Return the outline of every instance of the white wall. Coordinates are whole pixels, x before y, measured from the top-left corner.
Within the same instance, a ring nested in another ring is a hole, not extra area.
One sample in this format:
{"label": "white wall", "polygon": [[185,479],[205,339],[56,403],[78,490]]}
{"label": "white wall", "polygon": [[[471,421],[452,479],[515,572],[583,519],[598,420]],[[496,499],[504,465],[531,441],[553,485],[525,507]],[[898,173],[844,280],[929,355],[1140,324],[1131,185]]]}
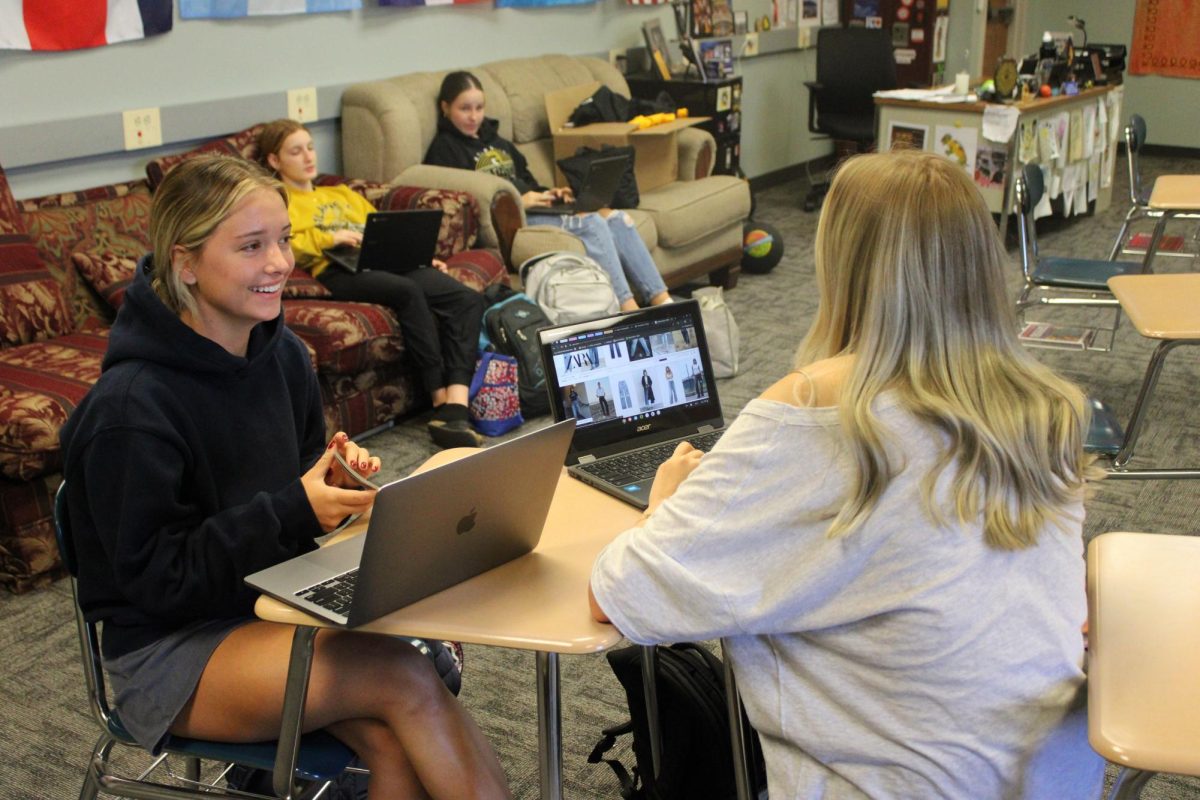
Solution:
{"label": "white wall", "polygon": [[[69,125],[70,137],[87,137],[92,129],[103,142],[78,158],[26,159],[27,164],[6,169],[15,194],[24,197],[141,177],[148,158],[185,149],[189,143],[216,134],[204,128],[215,114],[226,132],[285,114],[287,88],[344,84],[420,70],[465,67],[497,59],[547,53],[594,54],[641,45],[640,23],[658,17],[665,31],[675,30],[669,7],[629,6],[622,0],[602,0],[590,5],[544,9],[497,9],[491,4],[398,9],[368,7],[358,12],[220,20],[176,20],[172,32],[142,41],[67,53],[0,52],[0,94],[4,110],[0,130],[18,129],[23,142],[36,141],[38,125],[61,132],[63,121],[80,119],[80,126]],[[805,124],[807,101],[802,83],[812,70],[812,53],[808,50],[745,60],[743,167],[751,177],[829,152],[827,142],[810,143]],[[109,144],[122,109],[163,106],[164,148],[126,153]],[[324,171],[341,168],[335,120],[314,126]],[[197,114],[165,113],[192,103],[211,119],[196,119]],[[265,94],[276,99],[249,104],[235,101]],[[321,108],[322,119],[336,114],[336,109]]]}

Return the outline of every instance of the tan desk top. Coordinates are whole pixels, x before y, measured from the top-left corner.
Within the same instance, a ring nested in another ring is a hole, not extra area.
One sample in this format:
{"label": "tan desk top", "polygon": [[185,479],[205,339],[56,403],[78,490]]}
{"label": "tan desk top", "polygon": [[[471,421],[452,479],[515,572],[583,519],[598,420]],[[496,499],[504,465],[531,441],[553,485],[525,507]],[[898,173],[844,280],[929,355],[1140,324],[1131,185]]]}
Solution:
{"label": "tan desk top", "polygon": [[1200,339],[1200,273],[1167,274],[1145,274],[1116,276],[1108,280],[1109,287],[1134,326],[1142,336],[1159,339]]}
{"label": "tan desk top", "polygon": [[1189,211],[1200,210],[1200,174],[1195,175],[1163,175],[1156,178],[1148,205],[1153,209],[1166,210]]}
{"label": "tan desk top", "polygon": [[[613,626],[592,621],[587,598],[587,588],[592,564],[603,547],[640,518],[637,509],[569,477],[563,469],[541,540],[534,552],[422,600],[354,630],[460,641],[466,643],[572,654],[600,652],[617,644],[622,637]],[[325,628],[327,623],[264,595],[254,608],[260,619]],[[473,452],[463,448],[437,453],[420,467],[422,471]],[[347,531],[349,536],[365,531],[365,522],[361,521]],[[510,476],[517,492],[520,476]]]}
{"label": "tan desk top", "polygon": [[[1103,95],[1113,90],[1112,85],[1085,89],[1074,95],[1059,95],[1048,98],[1035,97],[1025,101],[1014,101],[1008,105],[1017,108],[1021,114],[1034,113],[1053,110],[1057,106],[1083,99],[1092,98]],[[875,97],[875,105],[889,105],[941,110],[982,113],[991,104],[980,101],[972,102],[940,103],[922,100],[912,100],[883,97]]]}
{"label": "tan desk top", "polygon": [[1101,534],[1091,541],[1088,550],[1089,643],[1088,704],[1089,739],[1094,749],[1110,761],[1149,770],[1193,774],[1200,769],[1200,682],[1196,678],[1196,665],[1200,663],[1200,628],[1193,623],[1200,610],[1200,583],[1195,579],[1200,566],[1200,537],[1122,532]]}

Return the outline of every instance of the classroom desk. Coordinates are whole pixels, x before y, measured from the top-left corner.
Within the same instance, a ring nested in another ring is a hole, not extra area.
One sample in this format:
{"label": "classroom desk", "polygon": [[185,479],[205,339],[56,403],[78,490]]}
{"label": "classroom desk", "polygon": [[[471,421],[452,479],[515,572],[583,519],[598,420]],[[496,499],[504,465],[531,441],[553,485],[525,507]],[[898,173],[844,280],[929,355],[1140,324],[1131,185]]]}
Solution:
{"label": "classroom desk", "polygon": [[[613,626],[593,621],[586,594],[592,564],[602,548],[639,519],[639,510],[567,476],[563,469],[539,546],[531,553],[362,626],[356,631],[400,635],[536,651],[540,782],[542,800],[561,800],[561,724],[558,654],[600,653],[620,642],[621,636]],[[285,742],[299,730],[307,677],[307,659],[316,630],[327,623],[264,595],[254,609],[261,619],[297,625],[279,753],[289,752]],[[470,447],[439,451],[416,470],[423,471],[472,453]],[[362,520],[345,533],[352,536],[366,529]]]}
{"label": "classroom desk", "polygon": [[[978,145],[983,143],[982,130],[983,114],[989,104],[981,102],[967,103],[939,103],[876,97],[876,130],[878,149],[882,152],[891,148],[889,132],[894,125],[925,127],[924,150],[935,151],[935,136],[939,125],[973,130]],[[1086,89],[1075,95],[1063,95],[1047,98],[1037,98],[1011,103],[1019,112],[1017,130],[1006,145],[994,145],[1004,149],[1003,182],[979,187],[991,213],[1000,215],[1000,230],[1005,230],[1013,204],[1013,185],[1018,156],[1017,147],[1022,123],[1081,109],[1110,93],[1115,93],[1118,98],[1117,115],[1119,119],[1123,87],[1119,85]],[[1107,181],[1102,180],[1095,203],[1095,212],[1105,211],[1111,203],[1113,178],[1116,161],[1115,154],[1117,126],[1110,123],[1110,130],[1105,132],[1105,141],[1114,154],[1106,162],[1102,159],[1101,170],[1107,170]]]}

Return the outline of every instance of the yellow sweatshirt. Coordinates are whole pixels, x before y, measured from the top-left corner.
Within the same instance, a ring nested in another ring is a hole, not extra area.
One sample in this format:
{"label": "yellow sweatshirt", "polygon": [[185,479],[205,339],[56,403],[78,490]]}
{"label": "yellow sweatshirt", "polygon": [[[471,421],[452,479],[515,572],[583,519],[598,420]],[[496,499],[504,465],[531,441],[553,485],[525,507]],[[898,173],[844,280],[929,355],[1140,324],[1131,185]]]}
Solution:
{"label": "yellow sweatshirt", "polygon": [[288,212],[292,227],[292,247],[298,266],[306,269],[316,278],[329,266],[329,259],[323,255],[323,251],[334,246],[333,232],[343,229],[362,231],[368,215],[376,210],[371,203],[347,186],[316,186],[311,192],[288,188],[289,202]]}

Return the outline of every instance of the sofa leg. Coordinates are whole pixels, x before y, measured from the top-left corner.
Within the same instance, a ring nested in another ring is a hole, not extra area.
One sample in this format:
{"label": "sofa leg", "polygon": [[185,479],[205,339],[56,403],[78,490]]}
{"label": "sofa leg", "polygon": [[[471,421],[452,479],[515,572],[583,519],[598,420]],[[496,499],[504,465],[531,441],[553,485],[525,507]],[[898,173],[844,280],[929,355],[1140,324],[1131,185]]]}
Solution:
{"label": "sofa leg", "polygon": [[739,279],[741,270],[740,264],[736,264],[730,266],[724,267],[714,270],[709,273],[709,285],[720,286],[727,290],[731,290],[735,288]]}

